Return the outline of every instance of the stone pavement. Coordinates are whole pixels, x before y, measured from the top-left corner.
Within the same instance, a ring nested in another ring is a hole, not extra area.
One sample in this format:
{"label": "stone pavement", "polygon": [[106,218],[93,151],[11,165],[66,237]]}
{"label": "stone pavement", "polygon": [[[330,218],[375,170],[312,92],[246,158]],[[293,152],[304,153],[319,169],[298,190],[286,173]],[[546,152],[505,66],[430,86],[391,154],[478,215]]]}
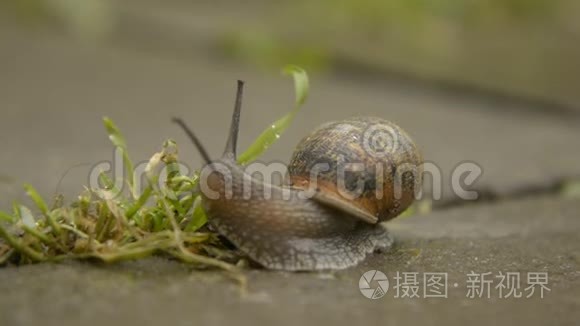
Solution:
{"label": "stone pavement", "polygon": [[[135,325],[246,325],[265,324],[298,325],[408,324],[419,325],[490,325],[577,325],[580,317],[580,242],[578,242],[580,202],[549,197],[540,197],[525,200],[453,209],[421,217],[413,217],[393,223],[391,228],[399,240],[396,248],[386,254],[376,254],[355,268],[329,274],[272,272],[260,270],[246,271],[249,281],[249,293],[243,297],[234,283],[221,275],[211,272],[192,271],[185,265],[160,259],[154,259],[112,266],[99,266],[77,263],[61,265],[38,265],[0,270],[0,324],[5,325]],[[530,298],[499,298],[496,279],[491,286],[490,298],[469,298],[468,277],[469,272],[482,273],[519,272],[524,286],[526,272],[548,272],[548,288],[542,300],[538,291]],[[382,270],[390,279],[391,287],[382,299],[371,300],[363,297],[358,288],[359,279],[364,272],[373,269]],[[423,275],[432,272],[448,272],[448,298],[423,298]],[[420,284],[420,298],[396,298],[395,273],[418,273]]]}
{"label": "stone pavement", "polygon": [[[158,258],[114,266],[99,266],[77,263],[0,268],[0,325],[86,325],[221,324],[251,325],[260,322],[315,325],[325,322],[342,325],[391,323],[475,325],[524,323],[528,325],[575,325],[580,317],[579,257],[579,200],[562,198],[552,190],[562,182],[580,176],[580,153],[576,149],[580,133],[577,120],[560,117],[495,103],[392,83],[366,83],[351,79],[316,75],[312,77],[311,98],[290,129],[262,159],[286,162],[295,143],[319,123],[356,114],[375,115],[396,121],[413,135],[427,159],[440,167],[447,181],[452,168],[463,161],[477,162],[485,172],[474,186],[497,201],[436,210],[432,213],[394,221],[390,226],[398,240],[398,247],[387,253],[375,255],[356,268],[331,274],[270,272],[261,270],[248,270],[250,295],[240,296],[237,286],[219,273],[192,271],[186,266]],[[112,150],[100,122],[102,115],[110,116],[124,132],[135,160],[147,160],[168,136],[176,139],[181,145],[182,158],[196,168],[199,160],[183,135],[168,120],[173,115],[183,116],[194,127],[215,156],[223,146],[237,77],[248,80],[240,146],[247,146],[260,131],[292,106],[292,84],[282,77],[200,55],[181,61],[128,50],[83,46],[55,36],[22,31],[6,25],[0,31],[0,148],[0,208],[7,210],[13,199],[25,200],[20,185],[25,182],[35,185],[42,194],[65,193],[69,198],[86,185],[91,164],[112,158]],[[448,272],[449,298],[396,299],[393,287],[381,300],[368,300],[359,293],[358,280],[365,271],[375,269],[385,271],[394,285],[395,272]],[[467,273],[474,272],[521,272],[548,272],[550,290],[543,298],[500,299],[492,289],[491,298],[467,299]],[[515,200],[511,197],[534,191],[545,195]],[[445,201],[456,200],[445,182]]]}

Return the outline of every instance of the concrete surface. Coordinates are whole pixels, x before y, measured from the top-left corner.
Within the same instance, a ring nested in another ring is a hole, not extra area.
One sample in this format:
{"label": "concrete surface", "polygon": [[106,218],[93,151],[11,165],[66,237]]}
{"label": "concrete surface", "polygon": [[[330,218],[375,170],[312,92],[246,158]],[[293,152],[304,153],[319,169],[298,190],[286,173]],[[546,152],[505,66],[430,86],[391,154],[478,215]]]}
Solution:
{"label": "concrete surface", "polygon": [[[326,76],[312,76],[311,98],[293,126],[263,158],[286,162],[295,143],[319,123],[356,114],[377,115],[394,120],[412,134],[428,159],[440,166],[447,181],[452,168],[462,161],[475,161],[483,167],[484,175],[474,186],[501,200],[436,211],[427,215],[397,220],[390,226],[399,243],[393,251],[375,255],[356,268],[336,273],[278,273],[255,269],[245,271],[249,279],[249,295],[241,296],[236,285],[220,273],[193,271],[187,266],[160,258],[112,266],[73,263],[0,268],[0,325],[154,325],[228,324],[251,325],[263,323],[316,325],[324,323],[340,325],[367,324],[461,325],[468,324],[577,325],[580,314],[579,200],[561,199],[557,194],[513,200],[511,196],[532,191],[549,192],[561,181],[580,176],[577,121],[537,112],[527,112],[507,106],[499,108],[494,102],[442,94],[404,85],[366,83]],[[33,184],[47,197],[54,193],[75,194],[86,184],[90,167],[101,160],[111,160],[113,152],[99,120],[107,114],[122,128],[135,161],[146,160],[168,136],[176,139],[182,146],[183,159],[195,168],[200,162],[185,138],[168,120],[176,114],[190,121],[214,156],[223,148],[237,77],[248,80],[240,144],[245,147],[261,130],[291,107],[293,98],[291,82],[279,76],[201,56],[182,61],[126,50],[78,45],[64,38],[2,26],[0,33],[0,208],[7,210],[12,199],[25,200],[20,185],[25,182]],[[383,270],[393,282],[397,272],[448,272],[449,299],[396,299],[391,288],[382,300],[366,300],[357,289],[360,275],[371,269]],[[548,272],[550,290],[544,298],[499,299],[493,291],[490,299],[467,299],[466,274],[473,272]],[[445,182],[445,200],[454,200]]]}
{"label": "concrete surface", "polygon": [[[454,209],[421,217],[413,217],[393,223],[391,228],[398,240],[398,247],[387,253],[374,255],[356,268],[334,273],[287,273],[252,270],[246,272],[249,282],[249,293],[241,296],[237,285],[218,273],[191,271],[187,266],[159,258],[113,266],[100,266],[78,263],[55,265],[47,264],[0,270],[0,324],[5,325],[160,325],[245,325],[268,324],[291,325],[351,325],[355,324],[376,325],[463,325],[467,323],[474,325],[577,325],[580,314],[580,243],[578,239],[580,202],[549,197],[540,197],[524,200]],[[492,288],[489,298],[468,298],[468,275],[471,271],[479,273],[519,272],[524,286],[526,272],[548,272],[548,289],[541,299],[538,292],[530,298],[500,298],[498,292]],[[421,281],[425,272],[448,272],[448,298],[396,298],[396,272],[417,272]],[[363,297],[358,288],[359,279],[364,272],[373,269],[381,270],[389,276],[391,286],[384,297],[374,300]]]}

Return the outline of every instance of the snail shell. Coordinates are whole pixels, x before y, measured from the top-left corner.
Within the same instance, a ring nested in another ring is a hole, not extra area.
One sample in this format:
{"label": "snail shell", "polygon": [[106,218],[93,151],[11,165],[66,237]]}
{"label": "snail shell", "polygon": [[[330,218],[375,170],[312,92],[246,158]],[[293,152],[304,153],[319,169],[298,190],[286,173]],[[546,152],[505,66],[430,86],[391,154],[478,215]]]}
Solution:
{"label": "snail shell", "polygon": [[316,199],[343,211],[353,214],[370,223],[382,222],[393,218],[406,209],[413,201],[421,189],[422,158],[415,144],[407,133],[395,124],[387,120],[371,117],[355,117],[346,120],[329,122],[319,127],[301,141],[292,155],[288,169],[289,173],[290,185],[297,188],[317,190]]}

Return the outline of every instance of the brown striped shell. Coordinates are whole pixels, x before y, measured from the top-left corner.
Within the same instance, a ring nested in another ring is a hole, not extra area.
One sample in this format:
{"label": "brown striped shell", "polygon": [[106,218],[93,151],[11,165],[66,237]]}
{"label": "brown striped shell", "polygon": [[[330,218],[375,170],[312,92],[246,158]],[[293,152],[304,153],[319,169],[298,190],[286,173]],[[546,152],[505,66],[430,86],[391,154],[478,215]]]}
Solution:
{"label": "brown striped shell", "polygon": [[289,182],[292,187],[312,190],[313,199],[371,223],[382,222],[396,217],[410,205],[420,191],[423,160],[417,147],[408,134],[397,125],[384,119],[369,117],[356,117],[344,120],[326,123],[315,130],[298,144],[289,163]]}

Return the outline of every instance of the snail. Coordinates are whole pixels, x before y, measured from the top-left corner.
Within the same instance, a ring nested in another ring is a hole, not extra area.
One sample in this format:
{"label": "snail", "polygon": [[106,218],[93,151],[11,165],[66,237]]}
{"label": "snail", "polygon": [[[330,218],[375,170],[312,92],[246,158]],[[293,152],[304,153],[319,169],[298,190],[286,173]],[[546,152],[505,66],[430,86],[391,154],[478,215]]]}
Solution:
{"label": "snail", "polygon": [[[201,190],[202,204],[211,226],[252,260],[268,269],[302,271],[348,268],[359,263],[370,253],[388,248],[393,244],[393,239],[381,222],[394,218],[412,203],[421,184],[421,170],[422,158],[415,144],[403,130],[387,120],[365,117],[354,118],[323,124],[298,144],[288,167],[288,177],[282,185],[269,184],[248,174],[235,160],[244,82],[238,81],[237,95],[226,148],[221,158],[212,160],[199,140],[180,118],[173,119],[188,135],[206,163],[201,180],[205,180],[206,191]],[[408,169],[401,173],[401,167]]]}

